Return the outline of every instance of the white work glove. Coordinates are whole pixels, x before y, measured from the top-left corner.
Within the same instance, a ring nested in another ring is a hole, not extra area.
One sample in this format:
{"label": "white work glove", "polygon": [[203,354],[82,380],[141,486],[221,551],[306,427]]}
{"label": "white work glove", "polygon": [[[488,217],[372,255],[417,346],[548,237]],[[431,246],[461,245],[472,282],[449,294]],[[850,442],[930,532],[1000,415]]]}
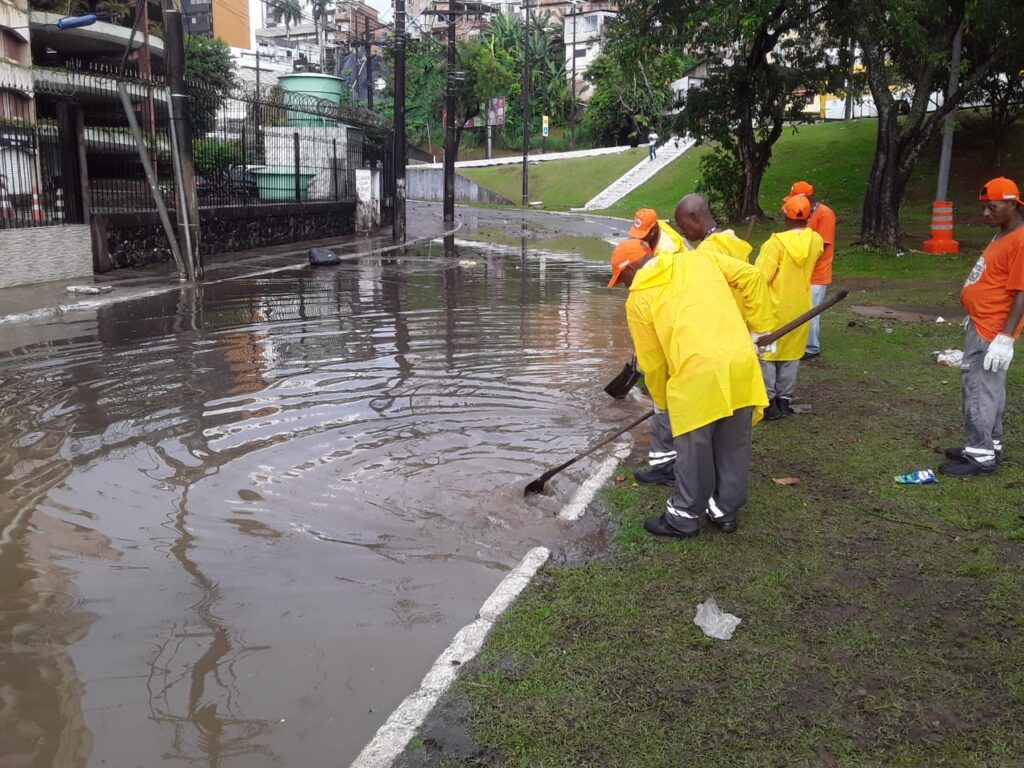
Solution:
{"label": "white work glove", "polygon": [[983,367],[986,371],[997,372],[1008,369],[1014,353],[1014,341],[1012,337],[1001,333],[1000,332],[990,344],[985,356],[983,363]]}
{"label": "white work glove", "polygon": [[777,351],[777,342],[772,342],[765,346],[759,345],[759,340],[770,334],[764,333],[759,333],[751,331],[751,338],[754,343],[755,350],[759,358],[767,354],[775,354]]}

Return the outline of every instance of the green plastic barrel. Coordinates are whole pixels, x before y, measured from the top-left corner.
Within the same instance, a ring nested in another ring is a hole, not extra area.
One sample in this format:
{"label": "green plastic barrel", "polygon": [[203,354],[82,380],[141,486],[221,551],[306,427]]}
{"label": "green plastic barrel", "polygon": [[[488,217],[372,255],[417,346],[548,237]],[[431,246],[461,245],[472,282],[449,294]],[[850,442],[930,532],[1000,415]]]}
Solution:
{"label": "green plastic barrel", "polygon": [[[260,200],[295,200],[295,169],[288,167],[264,167],[253,170],[256,177]],[[308,189],[311,179],[317,174],[313,171],[299,168],[300,200],[308,200]]]}

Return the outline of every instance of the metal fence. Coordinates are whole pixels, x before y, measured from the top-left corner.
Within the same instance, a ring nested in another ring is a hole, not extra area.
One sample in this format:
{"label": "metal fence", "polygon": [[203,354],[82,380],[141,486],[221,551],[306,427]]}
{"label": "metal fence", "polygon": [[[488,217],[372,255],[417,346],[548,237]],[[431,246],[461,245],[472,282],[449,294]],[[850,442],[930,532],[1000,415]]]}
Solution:
{"label": "metal fence", "polygon": [[[178,202],[172,163],[168,89],[162,80],[125,79],[101,68],[84,71],[35,69],[28,83],[0,83],[0,227],[46,225],[64,222],[63,199],[69,194],[61,175],[60,148],[80,142],[85,162],[88,211],[95,213],[155,211],[156,205],[118,91],[118,83],[124,83],[142,131],[146,154],[157,176],[158,192],[170,208]],[[365,110],[305,95],[287,93],[278,88],[241,85],[229,91],[215,91],[190,84],[197,191],[200,207],[276,205],[299,201],[349,201],[355,199],[355,174],[358,169],[382,169],[385,216],[393,193],[390,121]],[[59,136],[57,113],[62,100],[81,104],[84,125],[79,136]]]}

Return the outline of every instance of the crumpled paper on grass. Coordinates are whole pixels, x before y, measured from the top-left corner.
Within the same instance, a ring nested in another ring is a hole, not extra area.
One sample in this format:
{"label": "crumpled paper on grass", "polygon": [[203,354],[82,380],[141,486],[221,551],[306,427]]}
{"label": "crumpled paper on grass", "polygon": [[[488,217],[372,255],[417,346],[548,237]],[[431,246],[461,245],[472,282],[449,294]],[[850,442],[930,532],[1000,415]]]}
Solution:
{"label": "crumpled paper on grass", "polygon": [[731,614],[723,612],[717,605],[715,598],[713,596],[698,605],[694,623],[701,628],[705,635],[714,639],[730,640],[737,626],[741,623],[741,619]]}
{"label": "crumpled paper on grass", "polygon": [[958,349],[947,349],[940,351],[936,351],[932,353],[935,358],[937,364],[944,365],[951,367],[960,367],[963,359],[963,352]]}

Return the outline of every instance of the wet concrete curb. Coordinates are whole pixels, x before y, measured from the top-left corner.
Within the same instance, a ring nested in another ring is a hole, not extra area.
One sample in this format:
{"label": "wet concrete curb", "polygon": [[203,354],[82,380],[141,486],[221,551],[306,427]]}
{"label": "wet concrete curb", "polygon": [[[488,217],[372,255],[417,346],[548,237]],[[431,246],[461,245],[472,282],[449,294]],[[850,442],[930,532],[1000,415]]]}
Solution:
{"label": "wet concrete curb", "polygon": [[[0,326],[4,325],[54,319],[70,314],[95,310],[117,303],[156,296],[194,286],[184,281],[147,288],[122,288],[120,292],[105,294],[101,298],[87,299],[68,303],[58,302],[24,312],[0,315]],[[409,240],[404,243],[384,246],[362,251],[345,252],[340,254],[344,260],[353,260],[382,254],[425,243],[457,233],[466,225],[459,220],[452,229],[439,232]],[[309,267],[306,261],[299,263],[266,267],[255,266],[251,269],[223,277],[205,280],[195,285],[206,286],[240,279],[244,279]],[[276,259],[306,252],[307,248],[273,255]],[[244,260],[226,263],[231,266],[243,264]]]}
{"label": "wet concrete curb", "polygon": [[[528,552],[520,562],[499,584],[479,609],[477,619],[460,630],[449,645],[437,658],[417,689],[406,698],[378,730],[373,738],[348,768],[391,768],[401,756],[457,677],[460,669],[478,655],[496,622],[548,561],[551,553],[546,547],[536,547]],[[577,521],[587,510],[599,491],[614,473],[631,449],[628,440],[613,445],[612,453],[580,487],[557,516],[567,523]]]}

